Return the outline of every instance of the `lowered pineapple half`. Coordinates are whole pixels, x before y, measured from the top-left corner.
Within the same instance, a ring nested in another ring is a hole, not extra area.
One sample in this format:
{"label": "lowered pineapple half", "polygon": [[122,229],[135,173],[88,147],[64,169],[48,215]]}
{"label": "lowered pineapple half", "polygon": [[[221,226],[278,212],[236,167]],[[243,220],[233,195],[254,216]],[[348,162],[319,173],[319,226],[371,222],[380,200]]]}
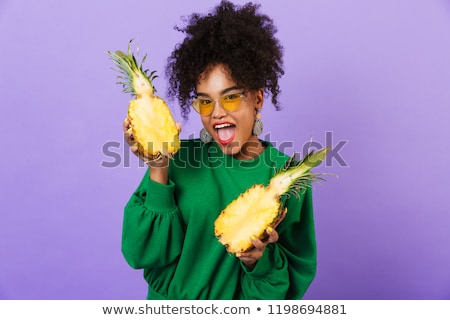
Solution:
{"label": "lowered pineapple half", "polygon": [[178,151],[180,147],[179,132],[171,112],[166,102],[161,98],[155,95],[155,89],[152,82],[156,77],[155,70],[148,75],[148,70],[142,69],[146,58],[146,54],[139,66],[136,59],[130,48],[131,40],[129,44],[127,54],[121,51],[117,51],[113,52],[109,51],[107,53],[118,67],[117,71],[121,74],[117,78],[122,80],[117,83],[123,85],[125,93],[131,93],[134,98],[129,102],[128,109],[128,118],[130,122],[130,131],[133,135],[138,148],[138,152],[149,159],[157,159],[164,156],[170,157]]}
{"label": "lowered pineapple half", "polygon": [[295,162],[295,155],[288,160],[284,168],[272,177],[267,187],[260,184],[254,185],[241,194],[234,200],[223,210],[214,223],[215,231],[215,235],[222,244],[226,246],[228,252],[236,254],[240,252],[244,252],[252,248],[251,235],[263,240],[267,228],[274,226],[282,211],[280,197],[285,194],[293,194],[299,197],[299,192],[304,188],[310,187],[311,182],[317,180],[319,175],[310,172],[310,169],[319,165],[323,160],[331,147],[327,147],[316,152],[312,151],[299,162]]}

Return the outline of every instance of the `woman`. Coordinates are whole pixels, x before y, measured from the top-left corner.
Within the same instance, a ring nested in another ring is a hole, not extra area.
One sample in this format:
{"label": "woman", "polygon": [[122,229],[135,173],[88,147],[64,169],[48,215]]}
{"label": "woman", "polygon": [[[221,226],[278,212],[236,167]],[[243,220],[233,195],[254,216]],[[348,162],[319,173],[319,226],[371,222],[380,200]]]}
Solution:
{"label": "woman", "polygon": [[[223,209],[242,192],[256,183],[267,184],[276,169],[281,168],[289,157],[278,151],[270,142],[262,141],[258,138],[262,131],[260,113],[266,94],[270,94],[275,107],[279,109],[277,97],[279,93],[278,78],[283,74],[282,61],[282,47],[274,36],[276,29],[271,18],[258,12],[259,6],[251,3],[239,7],[223,0],[209,15],[192,14],[185,28],[179,30],[187,34],[185,40],[177,46],[168,60],[169,96],[178,99],[184,118],[188,115],[191,105],[199,114],[204,127],[200,139],[185,140],[173,159],[143,159],[150,167],[125,208],[124,217],[122,251],[128,263],[134,268],[142,268],[149,286],[147,299],[301,299],[314,277],[316,269],[316,252],[311,192],[309,187],[297,198],[282,199],[289,214],[283,214],[274,228],[268,228],[266,240],[252,239],[252,250],[234,255],[228,254],[225,247],[214,237],[214,221]],[[124,121],[125,138],[132,146],[133,138],[127,131],[130,122]],[[139,156],[136,149],[131,147],[132,151]]]}

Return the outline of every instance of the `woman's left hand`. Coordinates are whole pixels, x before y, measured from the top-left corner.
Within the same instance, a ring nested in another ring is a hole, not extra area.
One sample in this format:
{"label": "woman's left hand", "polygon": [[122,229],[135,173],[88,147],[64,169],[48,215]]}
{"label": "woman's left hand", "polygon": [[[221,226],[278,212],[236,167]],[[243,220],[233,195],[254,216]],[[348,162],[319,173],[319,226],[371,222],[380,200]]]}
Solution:
{"label": "woman's left hand", "polygon": [[235,255],[250,269],[253,269],[257,262],[262,256],[268,244],[277,242],[279,238],[279,234],[275,229],[278,225],[284,218],[286,214],[287,210],[286,207],[277,221],[273,227],[267,228],[266,232],[267,236],[262,240],[259,239],[253,236],[250,239],[253,245],[253,248],[247,251],[243,252],[239,252]]}

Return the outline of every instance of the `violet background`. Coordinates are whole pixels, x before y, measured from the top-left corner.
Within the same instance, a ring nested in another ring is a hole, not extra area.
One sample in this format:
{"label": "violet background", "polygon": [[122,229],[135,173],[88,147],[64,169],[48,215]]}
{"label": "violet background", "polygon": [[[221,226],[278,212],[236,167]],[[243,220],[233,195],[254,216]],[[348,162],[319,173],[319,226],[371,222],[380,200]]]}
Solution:
{"label": "violet background", "polygon": [[[278,27],[278,36],[285,48],[285,76],[281,79],[283,111],[275,112],[268,98],[262,114],[266,132],[275,143],[292,142],[285,152],[301,151],[310,138],[320,144],[326,145],[326,132],[332,132],[332,146],[344,143],[339,152],[346,166],[334,159],[319,171],[337,174],[339,178],[327,177],[327,182],[315,186],[314,194],[318,250],[318,271],[305,299],[450,299],[449,137],[450,103],[450,2],[443,0],[388,0],[366,1],[353,0],[277,1],[261,0],[261,10],[273,17]],[[205,12],[218,1],[166,1],[0,0],[0,105],[2,117],[0,254],[0,299],[144,299],[147,289],[140,270],[132,270],[123,259],[120,250],[123,207],[145,172],[143,166],[123,148],[121,126],[129,99],[115,83],[115,73],[105,51],[118,49],[125,50],[129,40],[135,37],[142,53],[149,53],[146,66],[161,75],[154,83],[164,98],[166,82],[163,71],[167,56],[183,36],[172,28],[183,21],[179,18],[192,12]],[[182,138],[198,136],[200,121],[194,112],[186,123],[180,116],[175,102],[170,102],[175,118],[183,123]],[[109,151],[121,156],[121,163],[113,168],[105,168],[116,159],[102,151],[104,145],[112,142]]]}

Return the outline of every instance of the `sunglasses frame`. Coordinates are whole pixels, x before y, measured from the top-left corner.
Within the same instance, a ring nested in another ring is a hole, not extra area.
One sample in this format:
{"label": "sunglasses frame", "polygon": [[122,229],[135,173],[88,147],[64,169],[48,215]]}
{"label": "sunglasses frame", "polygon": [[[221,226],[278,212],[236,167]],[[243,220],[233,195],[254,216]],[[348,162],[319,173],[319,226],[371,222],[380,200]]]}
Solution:
{"label": "sunglasses frame", "polygon": [[[192,102],[192,106],[196,112],[203,116],[208,116],[212,114],[217,103],[225,110],[228,112],[233,112],[239,109],[242,101],[246,96],[246,92],[244,91],[240,93],[228,93],[224,95],[218,99],[213,100],[211,99],[203,98],[199,99],[199,98],[193,100]],[[228,109],[227,107],[227,103],[224,99],[231,96],[235,96],[236,94],[238,97],[239,102],[237,107],[233,109]],[[209,101],[211,102],[207,105],[212,104],[212,107],[209,113],[203,113],[199,110],[201,109],[200,104],[203,101]]]}

